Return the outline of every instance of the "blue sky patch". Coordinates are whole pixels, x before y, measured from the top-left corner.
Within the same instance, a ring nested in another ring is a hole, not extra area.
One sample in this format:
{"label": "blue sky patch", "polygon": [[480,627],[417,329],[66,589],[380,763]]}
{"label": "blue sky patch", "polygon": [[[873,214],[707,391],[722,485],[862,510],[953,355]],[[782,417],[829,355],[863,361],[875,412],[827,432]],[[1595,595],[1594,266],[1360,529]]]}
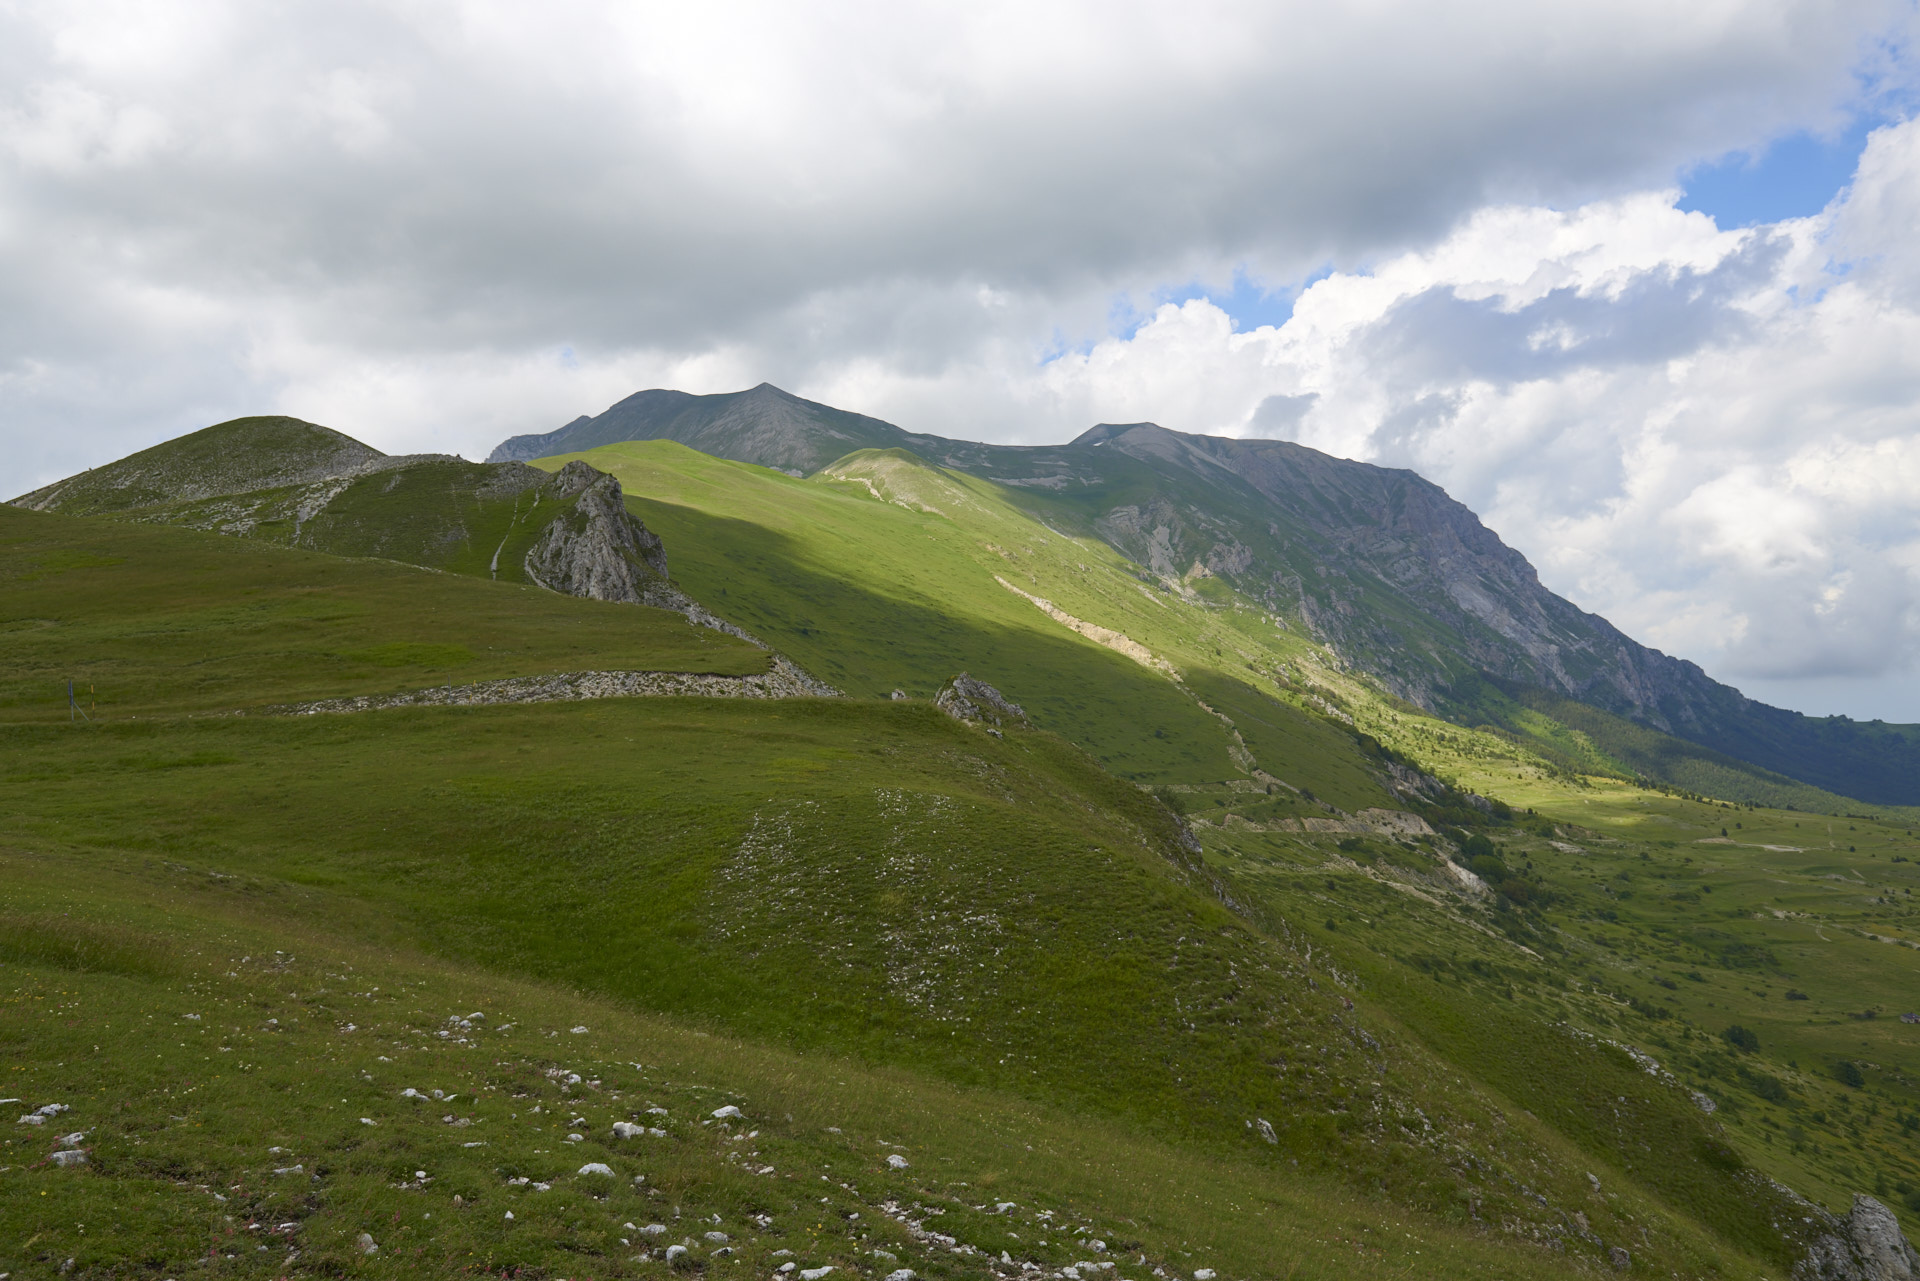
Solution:
{"label": "blue sky patch", "polygon": [[1852,179],[1869,132],[1891,120],[1879,115],[1858,118],[1846,131],[1830,139],[1803,132],[1776,139],[1761,152],[1732,154],[1682,175],[1685,193],[1677,208],[1709,214],[1722,229],[1742,228],[1820,213]]}

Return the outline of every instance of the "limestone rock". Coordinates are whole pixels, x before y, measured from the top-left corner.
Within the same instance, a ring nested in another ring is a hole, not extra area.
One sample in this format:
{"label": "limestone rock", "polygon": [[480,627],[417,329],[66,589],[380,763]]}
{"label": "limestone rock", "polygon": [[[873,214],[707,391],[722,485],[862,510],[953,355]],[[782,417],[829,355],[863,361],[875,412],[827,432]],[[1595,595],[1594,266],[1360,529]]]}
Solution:
{"label": "limestone rock", "polygon": [[1904,1236],[1895,1215],[1879,1201],[1863,1194],[1856,1194],[1850,1213],[1843,1219],[1826,1216],[1828,1230],[1814,1239],[1805,1257],[1794,1267],[1794,1281],[1913,1281],[1920,1276],[1920,1257]]}
{"label": "limestone rock", "polygon": [[647,603],[649,589],[666,586],[667,565],[663,542],[627,511],[618,479],[575,459],[553,476],[550,485],[559,496],[574,498],[573,508],[552,520],[524,559],[528,579],[555,592],[601,600]]}
{"label": "limestone rock", "polygon": [[951,717],[964,723],[979,724],[992,728],[1032,728],[1023,709],[1006,698],[994,687],[963,672],[944,685],[936,697],[935,706]]}

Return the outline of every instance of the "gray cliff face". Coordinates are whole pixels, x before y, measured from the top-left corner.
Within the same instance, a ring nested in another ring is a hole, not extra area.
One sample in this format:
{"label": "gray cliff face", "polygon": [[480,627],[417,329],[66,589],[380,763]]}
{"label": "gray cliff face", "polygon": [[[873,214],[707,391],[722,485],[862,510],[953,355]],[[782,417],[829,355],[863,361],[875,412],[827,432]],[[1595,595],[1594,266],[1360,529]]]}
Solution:
{"label": "gray cliff face", "polygon": [[548,484],[560,496],[573,499],[572,508],[551,521],[524,559],[529,580],[556,592],[600,600],[648,604],[648,596],[668,584],[666,557],[662,541],[626,510],[619,480],[576,460],[554,475]]}
{"label": "gray cliff face", "polygon": [[1793,1269],[1794,1281],[1913,1281],[1920,1276],[1920,1257],[1902,1233],[1897,1219],[1887,1207],[1872,1197],[1856,1194],[1850,1213],[1843,1220],[1822,1211],[1817,1215],[1826,1230],[1814,1239],[1806,1255]]}
{"label": "gray cliff face", "polygon": [[[1599,616],[1587,613],[1543,587],[1532,565],[1443,490],[1412,472],[1334,458],[1291,442],[1187,436],[1150,424],[1097,427],[1074,443],[1123,453],[1161,469],[1178,468],[1223,491],[1253,490],[1268,514],[1288,517],[1263,531],[1281,554],[1263,554],[1248,544],[1262,541],[1218,506],[1210,511],[1162,498],[1147,506],[1116,509],[1103,522],[1114,541],[1157,573],[1186,573],[1194,563],[1260,596],[1281,588],[1311,631],[1415,701],[1434,707],[1449,676],[1444,663],[1420,665],[1403,635],[1381,627],[1382,612],[1367,597],[1391,593],[1452,633],[1449,648],[1479,671],[1581,699],[1669,732],[1693,729],[1712,704],[1738,695],[1708,678],[1698,667],[1640,645]],[[1398,663],[1377,662],[1393,649]]]}

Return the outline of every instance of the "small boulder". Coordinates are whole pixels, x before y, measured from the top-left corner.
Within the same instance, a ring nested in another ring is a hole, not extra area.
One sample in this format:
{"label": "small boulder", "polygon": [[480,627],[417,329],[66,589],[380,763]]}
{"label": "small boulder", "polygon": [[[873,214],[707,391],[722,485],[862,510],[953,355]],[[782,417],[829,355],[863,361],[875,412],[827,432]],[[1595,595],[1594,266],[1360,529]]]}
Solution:
{"label": "small boulder", "polygon": [[597,1162],[590,1162],[579,1168],[578,1175],[592,1175],[612,1177],[614,1172],[610,1167],[603,1163]]}
{"label": "small boulder", "polygon": [[691,1266],[691,1257],[689,1249],[682,1245],[673,1245],[668,1247],[665,1253],[665,1259],[669,1266],[676,1267],[686,1267]]}
{"label": "small boulder", "polygon": [[819,1281],[836,1270],[832,1264],[820,1267],[809,1269],[803,1269],[797,1274],[802,1281]]}
{"label": "small boulder", "polygon": [[378,1253],[379,1247],[369,1233],[363,1232],[357,1236],[356,1245],[360,1252],[367,1255]]}
{"label": "small boulder", "polygon": [[903,1156],[895,1152],[887,1156],[886,1163],[891,1169],[900,1170],[909,1168],[910,1162]]}
{"label": "small boulder", "polygon": [[645,1133],[645,1127],[625,1121],[615,1121],[612,1126],[613,1133],[618,1138],[626,1139],[640,1137]]}
{"label": "small boulder", "polygon": [[67,1149],[54,1152],[48,1158],[53,1165],[64,1168],[78,1166],[86,1164],[88,1160],[87,1154],[83,1151],[76,1149]]}
{"label": "small boulder", "polygon": [[713,1111],[711,1115],[715,1119],[737,1119],[742,1118],[743,1114],[737,1106],[727,1105]]}

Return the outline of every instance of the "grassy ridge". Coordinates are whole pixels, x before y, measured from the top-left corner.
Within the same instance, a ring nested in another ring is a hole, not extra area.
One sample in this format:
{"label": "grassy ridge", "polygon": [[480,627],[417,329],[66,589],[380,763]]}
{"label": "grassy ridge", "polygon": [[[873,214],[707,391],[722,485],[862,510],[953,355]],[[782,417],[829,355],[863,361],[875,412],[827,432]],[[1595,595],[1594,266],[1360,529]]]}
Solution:
{"label": "grassy ridge", "polygon": [[0,708],[9,719],[67,720],[66,680],[75,680],[84,706],[105,717],[232,709],[558,671],[625,669],[745,674],[765,670],[766,653],[665,611],[562,597],[534,587],[481,581],[379,561],[351,560],[190,531],[35,513],[0,505],[0,625],[7,661],[0,669]]}

